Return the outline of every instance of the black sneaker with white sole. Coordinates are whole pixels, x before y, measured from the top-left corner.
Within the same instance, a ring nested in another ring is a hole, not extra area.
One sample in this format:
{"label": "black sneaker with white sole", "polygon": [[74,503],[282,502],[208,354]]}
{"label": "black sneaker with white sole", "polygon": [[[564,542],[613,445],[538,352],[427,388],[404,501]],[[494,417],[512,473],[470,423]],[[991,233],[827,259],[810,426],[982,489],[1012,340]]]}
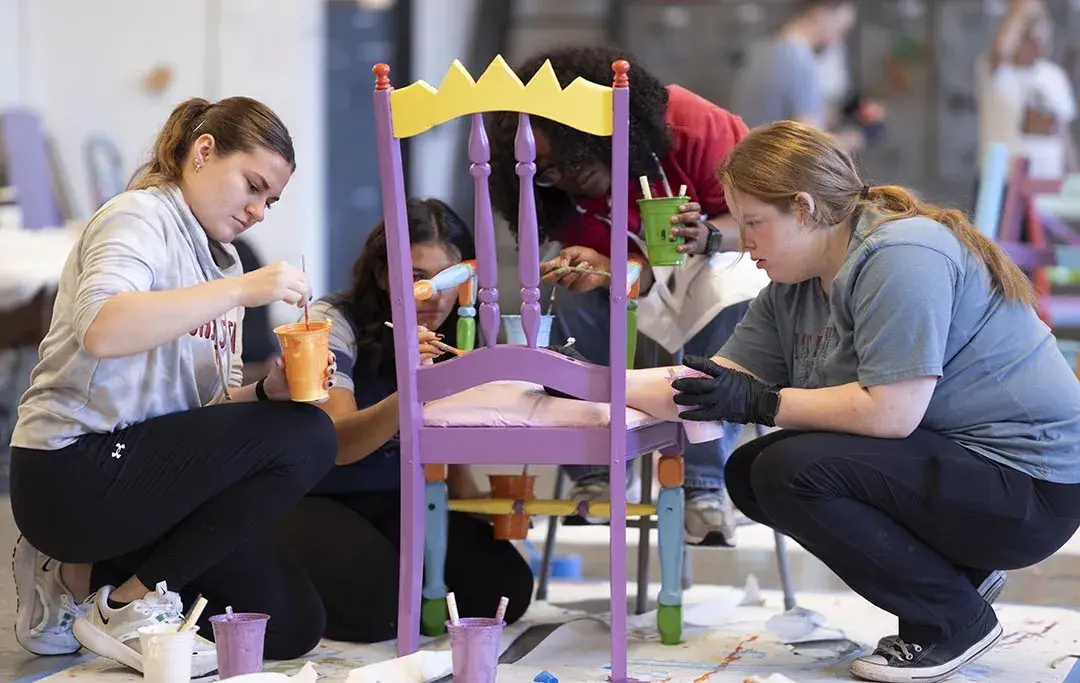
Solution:
{"label": "black sneaker with white sole", "polygon": [[925,643],[916,643],[894,635],[881,639],[873,653],[856,659],[851,665],[851,673],[865,680],[883,683],[937,683],[989,651],[1002,635],[1003,631],[992,609],[987,608],[980,619],[973,625],[944,641]]}
{"label": "black sneaker with white sole", "polygon": [[991,572],[977,584],[977,590],[987,603],[991,605],[998,599],[1006,584],[1006,575],[1004,571],[996,570]]}
{"label": "black sneaker with white sole", "polygon": [[[985,577],[981,572],[977,572],[973,571],[968,575],[970,580],[976,585],[978,593],[988,605],[993,605],[1003,590],[1006,584],[1006,575],[1004,571],[998,570],[986,573]],[[879,648],[885,642],[897,637],[895,636],[887,636],[878,641]]]}

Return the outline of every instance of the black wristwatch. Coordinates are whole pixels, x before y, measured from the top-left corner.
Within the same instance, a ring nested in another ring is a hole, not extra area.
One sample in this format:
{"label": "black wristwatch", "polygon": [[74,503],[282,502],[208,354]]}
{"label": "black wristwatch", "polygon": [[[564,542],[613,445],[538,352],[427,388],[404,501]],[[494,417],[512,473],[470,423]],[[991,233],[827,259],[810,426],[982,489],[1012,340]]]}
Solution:
{"label": "black wristwatch", "polygon": [[705,253],[710,254],[719,253],[721,249],[721,245],[723,240],[723,234],[714,226],[706,222],[709,233],[707,240]]}
{"label": "black wristwatch", "polygon": [[264,383],[265,385],[266,378],[264,377],[258,381],[255,385],[255,392],[256,396],[259,401],[264,401],[271,400],[265,390]]}

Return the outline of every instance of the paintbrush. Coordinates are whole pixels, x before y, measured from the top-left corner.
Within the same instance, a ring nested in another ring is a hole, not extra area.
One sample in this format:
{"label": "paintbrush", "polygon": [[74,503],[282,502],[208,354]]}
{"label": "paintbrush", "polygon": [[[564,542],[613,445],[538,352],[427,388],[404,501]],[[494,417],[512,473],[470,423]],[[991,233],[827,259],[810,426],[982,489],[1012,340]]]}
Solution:
{"label": "paintbrush", "polygon": [[[434,341],[426,342],[435,348],[446,353],[450,353],[459,356],[464,355],[466,352],[437,340],[432,340]],[[391,321],[384,321],[384,324],[388,327],[392,329],[395,327]]]}
{"label": "paintbrush", "polygon": [[561,275],[567,272],[575,272],[583,274],[596,275],[606,277],[610,277],[610,273],[580,266],[562,266],[548,273],[545,277],[553,277]]}
{"label": "paintbrush", "polygon": [[[303,307],[304,311],[304,319],[305,327],[306,331],[310,331],[308,303],[305,300]],[[305,258],[302,254],[302,272],[306,273],[306,263]]]}
{"label": "paintbrush", "polygon": [[508,598],[503,595],[500,599],[497,610],[495,615],[495,619],[496,623],[500,623],[504,620],[507,607],[508,607]]}
{"label": "paintbrush", "polygon": [[557,286],[552,286],[551,291],[550,297],[546,313],[546,315],[551,315],[553,308],[555,302],[556,292],[558,288]]}
{"label": "paintbrush", "polygon": [[460,619],[457,605],[454,593],[453,592],[449,592],[446,597],[448,610],[451,622],[455,626],[460,626]]}
{"label": "paintbrush", "polygon": [[180,632],[188,631],[195,627],[195,625],[207,605],[207,601],[200,593],[188,614],[179,629]]}
{"label": "paintbrush", "polygon": [[646,200],[652,200],[653,198],[650,187],[648,181],[647,176],[643,175],[639,177],[639,181],[642,192],[643,198]]}

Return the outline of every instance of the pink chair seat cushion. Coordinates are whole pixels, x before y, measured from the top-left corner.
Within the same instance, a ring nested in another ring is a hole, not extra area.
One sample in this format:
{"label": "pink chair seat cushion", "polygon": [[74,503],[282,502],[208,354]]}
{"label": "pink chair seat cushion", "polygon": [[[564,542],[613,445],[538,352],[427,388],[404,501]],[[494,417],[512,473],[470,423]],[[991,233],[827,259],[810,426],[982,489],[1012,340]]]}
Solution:
{"label": "pink chair seat cushion", "polygon": [[[610,404],[553,397],[546,394],[541,385],[520,381],[496,381],[480,385],[450,396],[429,403],[424,406],[424,420],[427,427],[608,427],[610,420]],[[627,428],[633,431],[662,421],[638,410],[627,408]]]}

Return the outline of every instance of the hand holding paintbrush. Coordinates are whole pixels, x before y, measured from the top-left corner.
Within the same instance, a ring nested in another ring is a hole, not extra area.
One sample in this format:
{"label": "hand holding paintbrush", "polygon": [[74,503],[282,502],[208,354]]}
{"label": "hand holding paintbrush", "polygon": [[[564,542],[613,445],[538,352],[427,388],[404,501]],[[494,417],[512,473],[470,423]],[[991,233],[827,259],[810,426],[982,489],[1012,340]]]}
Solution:
{"label": "hand holding paintbrush", "polygon": [[607,286],[610,280],[610,259],[591,248],[578,246],[564,248],[556,258],[540,263],[540,270],[543,283],[557,285],[578,293],[585,292],[600,286]]}
{"label": "hand holding paintbrush", "polygon": [[[450,353],[459,356],[465,354],[466,352],[440,341],[441,336],[434,333],[422,326],[418,326],[418,333],[420,338],[422,362],[427,355],[432,359],[444,353]],[[424,349],[425,345],[440,352],[436,354]],[[393,322],[385,321],[383,324],[392,329],[394,328]]]}

